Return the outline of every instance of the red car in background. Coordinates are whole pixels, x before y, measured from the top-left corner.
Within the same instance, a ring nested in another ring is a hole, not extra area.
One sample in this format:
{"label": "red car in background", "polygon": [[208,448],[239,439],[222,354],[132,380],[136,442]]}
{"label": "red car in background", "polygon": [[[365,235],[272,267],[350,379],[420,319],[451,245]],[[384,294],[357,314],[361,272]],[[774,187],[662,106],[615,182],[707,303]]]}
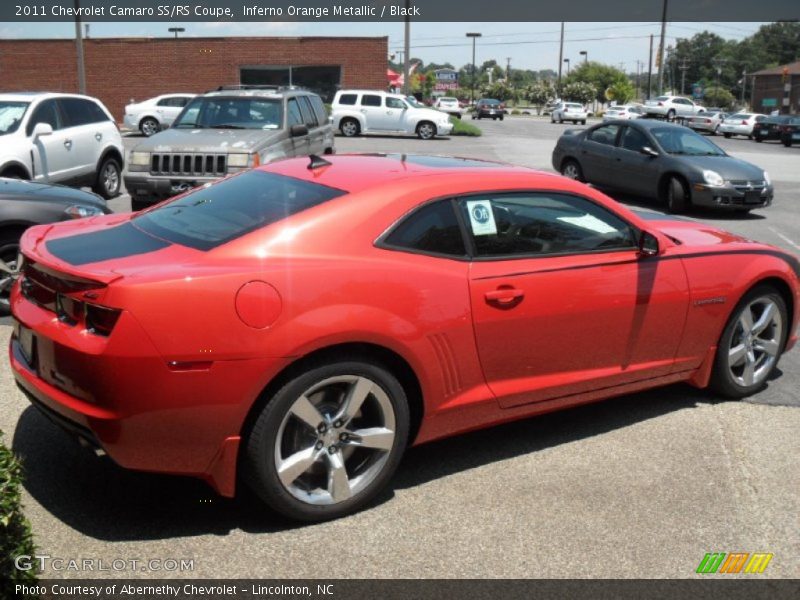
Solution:
{"label": "red car in background", "polygon": [[646,221],[591,187],[558,176],[483,161],[406,155],[354,155],[280,161],[174,198],[142,213],[104,216],[28,229],[22,240],[23,268],[10,300],[16,325],[8,353],[18,385],[43,412],[126,468],[198,476],[225,496],[235,495],[238,474],[270,507],[296,520],[333,519],[364,507],[388,483],[407,445],[682,380],[737,399],[764,387],[782,352],[795,345],[800,295],[797,259],[776,248],[746,240],[706,225],[662,217]]}

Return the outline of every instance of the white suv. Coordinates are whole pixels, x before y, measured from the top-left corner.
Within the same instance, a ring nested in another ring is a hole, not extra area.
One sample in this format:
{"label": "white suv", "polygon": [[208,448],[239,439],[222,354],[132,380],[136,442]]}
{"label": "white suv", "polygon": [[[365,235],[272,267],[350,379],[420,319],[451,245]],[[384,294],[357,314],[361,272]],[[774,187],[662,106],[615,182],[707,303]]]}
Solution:
{"label": "white suv", "polygon": [[425,107],[399,94],[392,94],[380,91],[341,90],[336,93],[333,101],[331,118],[334,129],[338,129],[346,138],[365,133],[398,133],[415,134],[425,140],[431,139],[437,135],[447,135],[454,129],[448,114]]}
{"label": "white suv", "polygon": [[134,130],[138,129],[142,134],[148,137],[171,125],[186,104],[195,97],[195,94],[165,94],[137,103],[126,104],[123,122],[126,127]]}
{"label": "white suv", "polygon": [[105,198],[112,198],[119,194],[124,153],[121,135],[110,113],[99,100],[86,96],[70,94],[36,92],[32,93],[0,93],[0,177],[8,177],[52,183],[59,183],[80,186],[88,185]]}

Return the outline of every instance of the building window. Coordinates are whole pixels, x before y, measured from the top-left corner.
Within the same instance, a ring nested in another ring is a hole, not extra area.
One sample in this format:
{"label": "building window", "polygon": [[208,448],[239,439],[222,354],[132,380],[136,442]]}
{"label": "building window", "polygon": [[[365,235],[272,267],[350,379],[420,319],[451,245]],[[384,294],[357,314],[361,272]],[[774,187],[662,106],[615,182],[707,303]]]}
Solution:
{"label": "building window", "polygon": [[336,91],[341,85],[341,66],[337,65],[322,66],[272,65],[250,65],[240,67],[240,84],[253,85],[300,86],[320,95],[325,102],[331,102]]}

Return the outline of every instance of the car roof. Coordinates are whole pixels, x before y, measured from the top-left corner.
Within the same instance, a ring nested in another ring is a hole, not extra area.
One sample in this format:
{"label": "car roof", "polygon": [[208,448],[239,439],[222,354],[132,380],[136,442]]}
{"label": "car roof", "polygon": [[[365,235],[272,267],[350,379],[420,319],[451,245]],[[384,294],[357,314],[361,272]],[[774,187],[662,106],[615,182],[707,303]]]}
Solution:
{"label": "car roof", "polygon": [[684,126],[659,120],[643,119],[635,119],[628,121],[619,121],[622,123],[648,130],[656,128],[670,128],[683,131],[692,131]]}
{"label": "car roof", "polygon": [[24,91],[22,92],[16,92],[0,93],[0,100],[11,101],[31,101],[37,99],[55,98],[64,97],[87,99],[93,101],[97,101],[97,98],[91,96],[71,93],[53,92],[40,92]]}
{"label": "car roof", "polygon": [[309,157],[284,160],[259,167],[259,169],[309,181],[353,193],[393,181],[429,175],[463,175],[467,172],[479,171],[482,176],[491,177],[506,174],[537,174],[548,177],[558,177],[558,175],[536,171],[532,169],[496,162],[470,158],[427,155],[367,153],[369,154],[348,154],[326,155],[323,159],[331,164],[312,169]]}

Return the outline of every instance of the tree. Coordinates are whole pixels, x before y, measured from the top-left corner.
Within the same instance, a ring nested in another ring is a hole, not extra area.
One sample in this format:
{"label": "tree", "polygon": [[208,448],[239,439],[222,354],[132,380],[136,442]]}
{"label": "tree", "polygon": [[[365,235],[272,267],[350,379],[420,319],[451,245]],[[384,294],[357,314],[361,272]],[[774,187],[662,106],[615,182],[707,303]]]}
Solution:
{"label": "tree", "polygon": [[735,97],[726,89],[722,87],[710,87],[705,90],[704,98],[703,102],[708,106],[718,107],[724,109],[728,109],[733,107],[736,101]]}
{"label": "tree", "polygon": [[582,63],[571,71],[570,75],[566,79],[566,84],[579,83],[583,83],[591,85],[595,90],[595,97],[588,100],[586,102],[596,99],[600,102],[605,102],[605,90],[619,83],[627,81],[627,77],[623,71],[607,65],[592,61],[587,63]]}
{"label": "tree", "polygon": [[435,76],[433,72],[421,73],[417,72],[412,75],[411,80],[411,88],[413,92],[421,94],[423,98],[430,98],[431,95],[436,82]]}
{"label": "tree", "polygon": [[544,80],[546,81],[539,81],[530,86],[526,91],[527,98],[537,109],[537,113],[541,114],[543,106],[556,98],[556,89],[550,81]]}
{"label": "tree", "polygon": [[562,96],[565,100],[577,102],[582,104],[586,104],[597,98],[598,92],[596,87],[592,84],[580,81],[577,81],[565,84],[562,90]]}
{"label": "tree", "polygon": [[481,88],[481,93],[484,97],[495,98],[502,101],[516,100],[517,96],[516,90],[502,81],[496,81],[490,86],[488,85]]}
{"label": "tree", "polygon": [[633,99],[636,93],[634,86],[631,83],[627,78],[616,83],[605,90],[604,96],[606,100],[613,101],[619,104],[624,104]]}

